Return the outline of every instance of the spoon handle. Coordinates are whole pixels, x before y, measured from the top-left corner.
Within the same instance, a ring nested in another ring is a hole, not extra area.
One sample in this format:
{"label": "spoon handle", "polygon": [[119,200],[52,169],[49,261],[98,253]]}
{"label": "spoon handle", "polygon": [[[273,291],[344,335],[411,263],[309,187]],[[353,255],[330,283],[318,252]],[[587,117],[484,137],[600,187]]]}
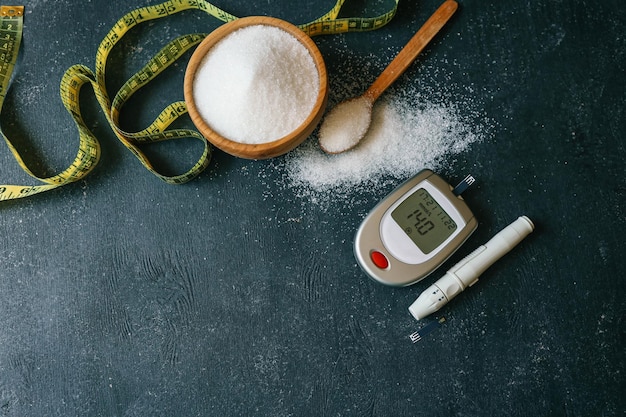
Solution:
{"label": "spoon handle", "polygon": [[379,76],[364,94],[372,103],[408,68],[421,52],[451,17],[458,8],[457,2],[453,0],[448,0],[443,3],[416,33],[392,61]]}

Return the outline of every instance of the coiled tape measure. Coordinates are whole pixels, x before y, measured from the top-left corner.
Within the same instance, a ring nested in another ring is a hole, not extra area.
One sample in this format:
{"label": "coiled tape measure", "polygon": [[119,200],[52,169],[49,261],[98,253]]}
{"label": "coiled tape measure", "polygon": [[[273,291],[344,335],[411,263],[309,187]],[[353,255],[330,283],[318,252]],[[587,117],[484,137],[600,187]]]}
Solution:
{"label": "coiled tape measure", "polygon": [[[43,184],[37,185],[0,185],[0,200],[16,199],[50,190],[82,179],[92,171],[99,161],[101,151],[99,142],[84,122],[80,111],[79,92],[84,85],[90,84],[111,128],[120,141],[135,155],[146,169],[167,183],[178,184],[191,180],[207,167],[211,156],[211,150],[208,142],[200,133],[192,129],[168,129],[176,120],[188,113],[185,101],[178,101],[167,106],[150,126],[138,132],[124,132],[119,125],[120,112],[128,99],[177,60],[186,52],[201,42],[208,34],[192,34],[179,37],[169,43],[139,71],[124,84],[111,100],[105,85],[105,70],[110,52],[129,30],[138,24],[192,9],[200,10],[224,22],[228,22],[238,18],[203,0],[172,0],[156,5],[139,8],[124,15],[113,27],[100,44],[96,52],[95,72],[83,65],[74,65],[67,70],[61,80],[60,91],[63,104],[75,122],[79,135],[79,148],[72,164],[62,172],[47,178],[38,177],[28,168],[9,138],[0,131],[14,157],[24,171]],[[203,142],[204,148],[194,165],[185,173],[168,177],[158,172],[141,149],[144,144],[184,138],[196,139]],[[22,37],[24,6],[0,6],[0,112],[4,102],[18,54]],[[393,7],[387,12],[374,18],[337,18],[345,0],[338,0],[334,7],[320,18],[298,26],[310,36],[375,30],[385,25],[395,16],[398,0],[393,0]]]}

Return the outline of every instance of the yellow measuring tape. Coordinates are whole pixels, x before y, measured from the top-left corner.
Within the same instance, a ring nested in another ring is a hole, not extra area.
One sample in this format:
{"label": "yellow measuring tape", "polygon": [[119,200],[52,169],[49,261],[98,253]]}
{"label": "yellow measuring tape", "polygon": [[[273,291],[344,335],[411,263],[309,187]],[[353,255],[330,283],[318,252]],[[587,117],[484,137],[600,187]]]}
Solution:
{"label": "yellow measuring tape", "polygon": [[[207,167],[211,156],[211,149],[207,140],[197,131],[190,129],[168,129],[177,119],[187,113],[187,108],[183,100],[168,105],[150,126],[140,132],[124,132],[119,125],[120,112],[128,99],[178,59],[186,52],[200,43],[208,34],[193,34],[182,36],[170,42],[139,71],[124,84],[111,100],[107,91],[105,81],[105,70],[109,53],[129,30],[140,23],[165,17],[186,10],[194,9],[203,11],[223,22],[228,22],[238,18],[203,0],[171,0],[161,4],[139,8],[126,14],[112,28],[98,47],[96,55],[95,72],[83,65],[74,65],[67,70],[61,80],[60,92],[62,101],[75,123],[79,134],[79,146],[77,154],[71,165],[59,174],[45,178],[38,177],[28,168],[17,150],[0,129],[1,134],[15,158],[24,171],[44,184],[34,185],[0,185],[0,200],[16,199],[50,190],[83,179],[98,163],[100,156],[100,144],[83,120],[79,103],[79,92],[84,85],[90,84],[103,111],[115,135],[139,160],[149,171],[166,182],[174,184],[184,183],[195,177]],[[153,166],[140,147],[149,143],[190,137],[202,141],[204,148],[196,163],[185,173],[174,176],[161,175]],[[22,36],[24,6],[0,6],[0,111],[1,111],[18,54]],[[394,5],[387,13],[373,18],[337,18],[345,1],[339,0],[330,11],[315,21],[298,26],[310,36],[373,30],[385,25],[395,16],[398,0],[394,0]]]}

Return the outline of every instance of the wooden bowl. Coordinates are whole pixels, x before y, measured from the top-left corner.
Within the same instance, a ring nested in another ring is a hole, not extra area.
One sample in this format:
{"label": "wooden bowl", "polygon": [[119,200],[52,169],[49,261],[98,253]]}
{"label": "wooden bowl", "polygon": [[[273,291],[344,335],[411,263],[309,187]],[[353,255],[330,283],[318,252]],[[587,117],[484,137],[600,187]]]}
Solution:
{"label": "wooden bowl", "polygon": [[[206,37],[199,45],[191,57],[186,70],[184,81],[184,95],[190,117],[201,134],[211,143],[218,148],[234,156],[250,159],[265,159],[275,157],[287,153],[302,143],[313,131],[319,123],[326,108],[328,96],[327,73],[323,57],[313,40],[299,28],[285,21],[276,18],[260,16],[253,16],[236,19],[219,27]],[[312,111],[309,115],[295,130],[283,137],[273,141],[259,144],[250,144],[238,142],[222,136],[212,129],[202,117],[197,108],[194,101],[193,87],[196,73],[205,56],[214,45],[229,34],[241,28],[255,25],[267,25],[279,28],[290,34],[304,45],[313,59],[319,75],[319,91]]]}

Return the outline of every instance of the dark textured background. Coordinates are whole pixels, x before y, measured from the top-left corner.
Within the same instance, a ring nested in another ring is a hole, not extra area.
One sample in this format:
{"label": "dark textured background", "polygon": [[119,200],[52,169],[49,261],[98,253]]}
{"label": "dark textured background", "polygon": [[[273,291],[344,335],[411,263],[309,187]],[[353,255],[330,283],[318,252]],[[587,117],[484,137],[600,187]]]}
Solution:
{"label": "dark textured background", "polygon": [[[102,161],[88,179],[42,195],[0,203],[0,322],[0,416],[626,416],[625,322],[626,184],[624,177],[626,10],[618,1],[489,1],[463,0],[457,15],[395,88],[418,84],[474,95],[482,113],[493,121],[493,135],[443,163],[439,173],[453,181],[471,172],[480,180],[465,197],[479,219],[479,228],[445,268],[523,213],[536,222],[536,232],[484,274],[480,282],[442,310],[449,322],[418,344],[411,344],[408,335],[422,325],[411,318],[406,308],[433,279],[402,289],[386,288],[364,277],[352,255],[352,237],[361,219],[385,192],[354,195],[354,204],[314,205],[284,185],[277,161],[246,161],[215,151],[209,170],[187,185],[168,186],[149,174],[113,136],[88,88],[84,90],[83,111],[103,145]],[[92,67],[97,45],[116,20],[131,9],[156,2],[122,1],[27,1],[23,52],[2,117],[3,126],[38,174],[57,173],[74,159],[78,137],[58,98],[58,83],[66,68],[78,62]],[[327,62],[332,87],[340,85],[346,67],[364,68],[364,89],[440,2],[400,0],[398,15],[387,27],[371,33],[320,37],[315,39]],[[177,34],[211,31],[219,22],[195,11],[133,30],[112,56],[109,87],[112,91],[158,49]],[[182,74],[186,65],[182,62],[129,105],[123,120],[130,129],[143,126],[163,104],[182,98]],[[222,0],[214,4],[238,16],[266,14],[303,24],[323,14],[334,2],[245,1]],[[181,171],[197,152],[193,145],[166,144],[153,154],[164,170]],[[6,149],[0,150],[0,183],[31,184]],[[346,0],[347,15],[373,15],[386,10],[391,2]],[[331,103],[343,99],[334,88]]]}

